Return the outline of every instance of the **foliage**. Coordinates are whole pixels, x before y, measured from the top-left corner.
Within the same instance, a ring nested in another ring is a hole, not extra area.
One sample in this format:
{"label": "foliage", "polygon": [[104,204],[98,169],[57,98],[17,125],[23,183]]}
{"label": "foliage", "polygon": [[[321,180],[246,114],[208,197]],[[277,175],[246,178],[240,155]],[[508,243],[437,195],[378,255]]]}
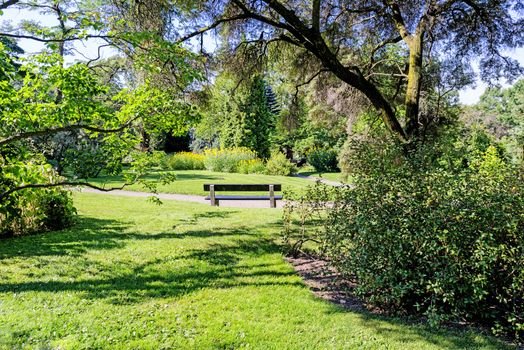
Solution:
{"label": "foliage", "polygon": [[473,83],[475,74],[471,66],[472,58],[478,59],[481,78],[487,82],[503,77],[510,81],[520,76],[523,70],[518,61],[503,54],[507,49],[521,47],[523,41],[521,0],[493,1],[396,1],[370,2],[365,0],[349,2],[341,0],[325,2],[313,0],[307,1],[249,1],[235,0],[209,1],[194,4],[195,12],[177,12],[177,19],[188,24],[186,30],[179,34],[180,40],[186,40],[223,25],[220,53],[235,57],[228,62],[233,70],[243,70],[248,74],[255,70],[263,70],[277,54],[268,58],[268,47],[275,47],[275,52],[291,52],[282,61],[297,73],[291,77],[300,77],[296,83],[297,87],[310,83],[317,77],[334,76],[341,83],[332,87],[330,96],[338,95],[347,100],[351,98],[337,93],[338,88],[365,98],[370,106],[376,108],[384,126],[402,142],[417,142],[428,127],[439,121],[440,100],[450,97],[457,90]]}
{"label": "foliage", "polygon": [[239,162],[238,167],[238,172],[244,174],[261,174],[265,173],[266,167],[264,161],[260,159],[256,158],[257,159],[242,160]]}
{"label": "foliage", "polygon": [[165,168],[173,170],[201,170],[205,169],[204,161],[205,157],[203,155],[190,152],[180,152],[170,155],[166,155],[164,161],[163,159],[163,164]]}
{"label": "foliage", "polygon": [[211,171],[231,173],[238,172],[239,168],[240,162],[256,159],[256,153],[248,148],[242,147],[232,147],[234,148],[216,149],[211,149],[204,151],[204,162],[206,169]]}
{"label": "foliage", "polygon": [[[150,191],[155,192],[155,185],[144,180],[144,175],[153,164],[156,157],[151,152],[140,155],[136,151],[141,141],[141,132],[159,132],[184,133],[196,118],[195,109],[186,102],[175,98],[173,90],[168,88],[160,89],[146,83],[134,89],[124,89],[113,96],[108,95],[108,87],[102,84],[86,64],[78,63],[66,67],[60,55],[42,54],[34,55],[18,60],[22,63],[16,67],[0,42],[1,67],[0,94],[0,155],[3,166],[0,175],[0,204],[5,211],[25,210],[24,206],[34,205],[34,201],[21,200],[19,196],[30,194],[33,188],[55,187],[63,185],[83,185],[87,180],[100,174],[113,175],[121,173],[125,163],[131,164],[131,171],[126,172],[126,183],[140,182]],[[61,200],[57,197],[48,199],[47,204],[54,208],[65,207],[64,212],[69,210],[66,199]],[[57,221],[53,211],[40,211],[51,215],[47,224],[41,227],[52,226]],[[51,176],[42,175],[51,163],[59,173]],[[163,180],[168,181],[167,175]],[[68,220],[64,213],[64,220]]]}
{"label": "foliage", "polygon": [[[329,203],[333,200],[336,190],[334,187],[317,182],[315,185],[310,185],[303,191],[299,192],[287,190],[285,194],[286,201],[283,213],[283,228],[281,236],[287,250],[286,254],[296,257],[310,249],[314,253],[323,253],[325,249],[324,236],[325,223],[330,210]],[[314,248],[306,249],[304,245],[310,242],[316,243]]]}
{"label": "foliage", "polygon": [[267,93],[267,85],[262,78],[257,76],[250,78],[249,82],[238,87],[233,78],[226,74],[222,74],[217,79],[210,92],[208,111],[197,128],[197,136],[211,143],[217,135],[222,148],[245,147],[254,150],[258,157],[265,158],[270,156],[271,137],[275,128],[275,117],[270,106]]}
{"label": "foliage", "polygon": [[[71,225],[76,212],[72,204],[72,200],[68,192],[54,188],[32,188],[11,194],[0,202],[0,237],[33,233],[46,230],[59,230]],[[4,158],[0,155],[0,192],[19,183],[31,183],[47,181],[58,176],[49,165],[43,165],[39,162],[29,161],[23,164],[17,164],[7,163]]]}
{"label": "foliage", "polygon": [[467,110],[463,117],[466,123],[475,127],[485,129],[494,137],[505,145],[511,158],[517,163],[524,162],[524,79],[521,79],[512,86],[505,89],[495,87],[487,89],[485,93],[480,97],[480,101],[475,105]]}
{"label": "foliage", "polygon": [[344,276],[358,280],[357,294],[384,309],[397,313],[422,313],[433,323],[449,320],[455,321],[463,319],[487,324],[496,333],[509,333],[518,338],[523,336],[524,254],[524,195],[523,174],[500,157],[496,147],[490,146],[483,152],[468,151],[468,140],[461,135],[451,139],[456,142],[434,143],[426,149],[414,151],[407,158],[405,148],[387,141],[375,142],[354,141],[351,147],[352,187],[333,189],[333,205],[328,208],[318,206],[327,211],[323,233],[312,236],[321,242],[322,251]]}
{"label": "foliage", "polygon": [[268,160],[266,164],[266,174],[273,175],[288,176],[295,172],[296,168],[294,164],[288,159],[286,157],[283,153],[277,152],[273,152],[271,156]]}
{"label": "foliage", "polygon": [[337,164],[338,163],[337,158],[337,154],[334,150],[330,150],[316,149],[309,153],[307,157],[307,162],[314,167],[317,172],[334,172],[339,170]]}
{"label": "foliage", "polygon": [[73,205],[71,193],[60,189],[43,191],[46,192],[39,196],[39,206],[43,208],[42,221],[42,227],[34,232],[45,230],[56,231],[72,226],[75,223],[74,218],[76,213],[76,209]]}

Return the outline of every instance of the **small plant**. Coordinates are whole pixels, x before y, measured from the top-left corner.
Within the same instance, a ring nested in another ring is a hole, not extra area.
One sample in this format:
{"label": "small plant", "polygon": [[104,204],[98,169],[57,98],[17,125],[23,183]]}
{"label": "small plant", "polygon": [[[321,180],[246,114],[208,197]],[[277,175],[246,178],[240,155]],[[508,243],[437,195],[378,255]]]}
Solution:
{"label": "small plant", "polygon": [[275,175],[288,176],[296,171],[295,165],[288,159],[287,159],[285,155],[279,152],[274,152],[271,156],[266,165],[266,174],[271,175]]}
{"label": "small plant", "polygon": [[62,190],[54,190],[52,191],[48,191],[47,195],[40,197],[40,205],[43,211],[42,220],[42,224],[44,229],[52,231],[58,230],[72,226],[74,224],[74,220],[76,213],[70,193]]}

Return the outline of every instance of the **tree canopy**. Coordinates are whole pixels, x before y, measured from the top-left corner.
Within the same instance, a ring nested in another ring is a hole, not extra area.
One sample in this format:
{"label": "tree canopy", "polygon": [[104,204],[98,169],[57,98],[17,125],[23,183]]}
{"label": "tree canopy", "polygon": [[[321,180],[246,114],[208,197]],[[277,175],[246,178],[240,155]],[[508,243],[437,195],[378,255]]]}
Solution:
{"label": "tree canopy", "polygon": [[[436,79],[445,90],[457,89],[473,82],[471,62],[479,59],[480,78],[488,82],[502,77],[510,81],[524,72],[517,61],[506,56],[504,50],[522,46],[524,42],[524,30],[523,6],[520,1],[431,0],[425,1],[321,1],[231,0],[227,1],[192,1],[189,10],[177,12],[179,25],[175,34],[178,41],[188,41],[222,25],[226,46],[233,50],[250,45],[273,45],[290,46],[307,55],[316,64],[310,65],[312,76],[305,79],[310,81],[323,72],[327,71],[365,96],[380,113],[385,124],[401,141],[409,141],[418,137],[428,119],[420,112],[421,97],[432,92],[427,82]],[[390,85],[395,85],[393,94],[387,90]],[[399,51],[396,57],[391,56],[396,47]],[[192,26],[193,31],[183,30]]]}

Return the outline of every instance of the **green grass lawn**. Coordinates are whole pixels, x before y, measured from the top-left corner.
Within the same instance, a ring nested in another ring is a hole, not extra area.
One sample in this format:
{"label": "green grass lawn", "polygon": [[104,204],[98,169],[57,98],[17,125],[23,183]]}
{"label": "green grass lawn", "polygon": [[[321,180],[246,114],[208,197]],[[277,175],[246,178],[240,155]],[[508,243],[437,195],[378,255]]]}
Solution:
{"label": "green grass lawn", "polygon": [[194,203],[166,201],[160,207],[143,199],[76,193],[74,197],[80,216],[78,225],[71,229],[38,235],[0,240],[0,349],[218,349],[248,348],[263,349],[501,349],[506,347],[491,338],[472,332],[458,332],[431,330],[425,327],[363,313],[349,311],[314,297],[284,260],[275,239],[280,227],[280,210],[215,208]]}
{"label": "green grass lawn", "polygon": [[[177,180],[165,185],[158,183],[158,192],[163,193],[191,194],[200,195],[207,195],[208,192],[203,191],[203,184],[207,183],[260,184],[282,184],[282,190],[288,190],[299,191],[313,184],[311,181],[295,177],[262,175],[258,174],[247,174],[225,173],[213,172],[205,170],[179,170],[170,172],[176,174]],[[123,182],[121,177],[103,177],[96,179],[90,179],[91,182],[103,185],[107,187],[120,186]],[[143,187],[135,184],[125,188],[126,190],[137,191],[144,191]],[[145,179],[154,181],[158,179],[160,172],[149,174]],[[245,192],[240,194],[246,194]]]}

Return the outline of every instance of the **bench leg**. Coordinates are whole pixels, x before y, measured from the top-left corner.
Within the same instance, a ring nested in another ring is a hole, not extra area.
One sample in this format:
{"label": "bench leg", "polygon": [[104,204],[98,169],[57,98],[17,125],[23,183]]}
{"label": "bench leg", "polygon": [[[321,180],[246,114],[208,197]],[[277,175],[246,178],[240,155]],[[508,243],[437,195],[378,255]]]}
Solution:
{"label": "bench leg", "polygon": [[269,185],[269,189],[270,203],[270,208],[276,208],[276,203],[274,191],[274,187],[273,185]]}
{"label": "bench leg", "polygon": [[214,185],[210,185],[210,202],[211,206],[215,206],[218,205],[218,201],[216,200],[215,195]]}

